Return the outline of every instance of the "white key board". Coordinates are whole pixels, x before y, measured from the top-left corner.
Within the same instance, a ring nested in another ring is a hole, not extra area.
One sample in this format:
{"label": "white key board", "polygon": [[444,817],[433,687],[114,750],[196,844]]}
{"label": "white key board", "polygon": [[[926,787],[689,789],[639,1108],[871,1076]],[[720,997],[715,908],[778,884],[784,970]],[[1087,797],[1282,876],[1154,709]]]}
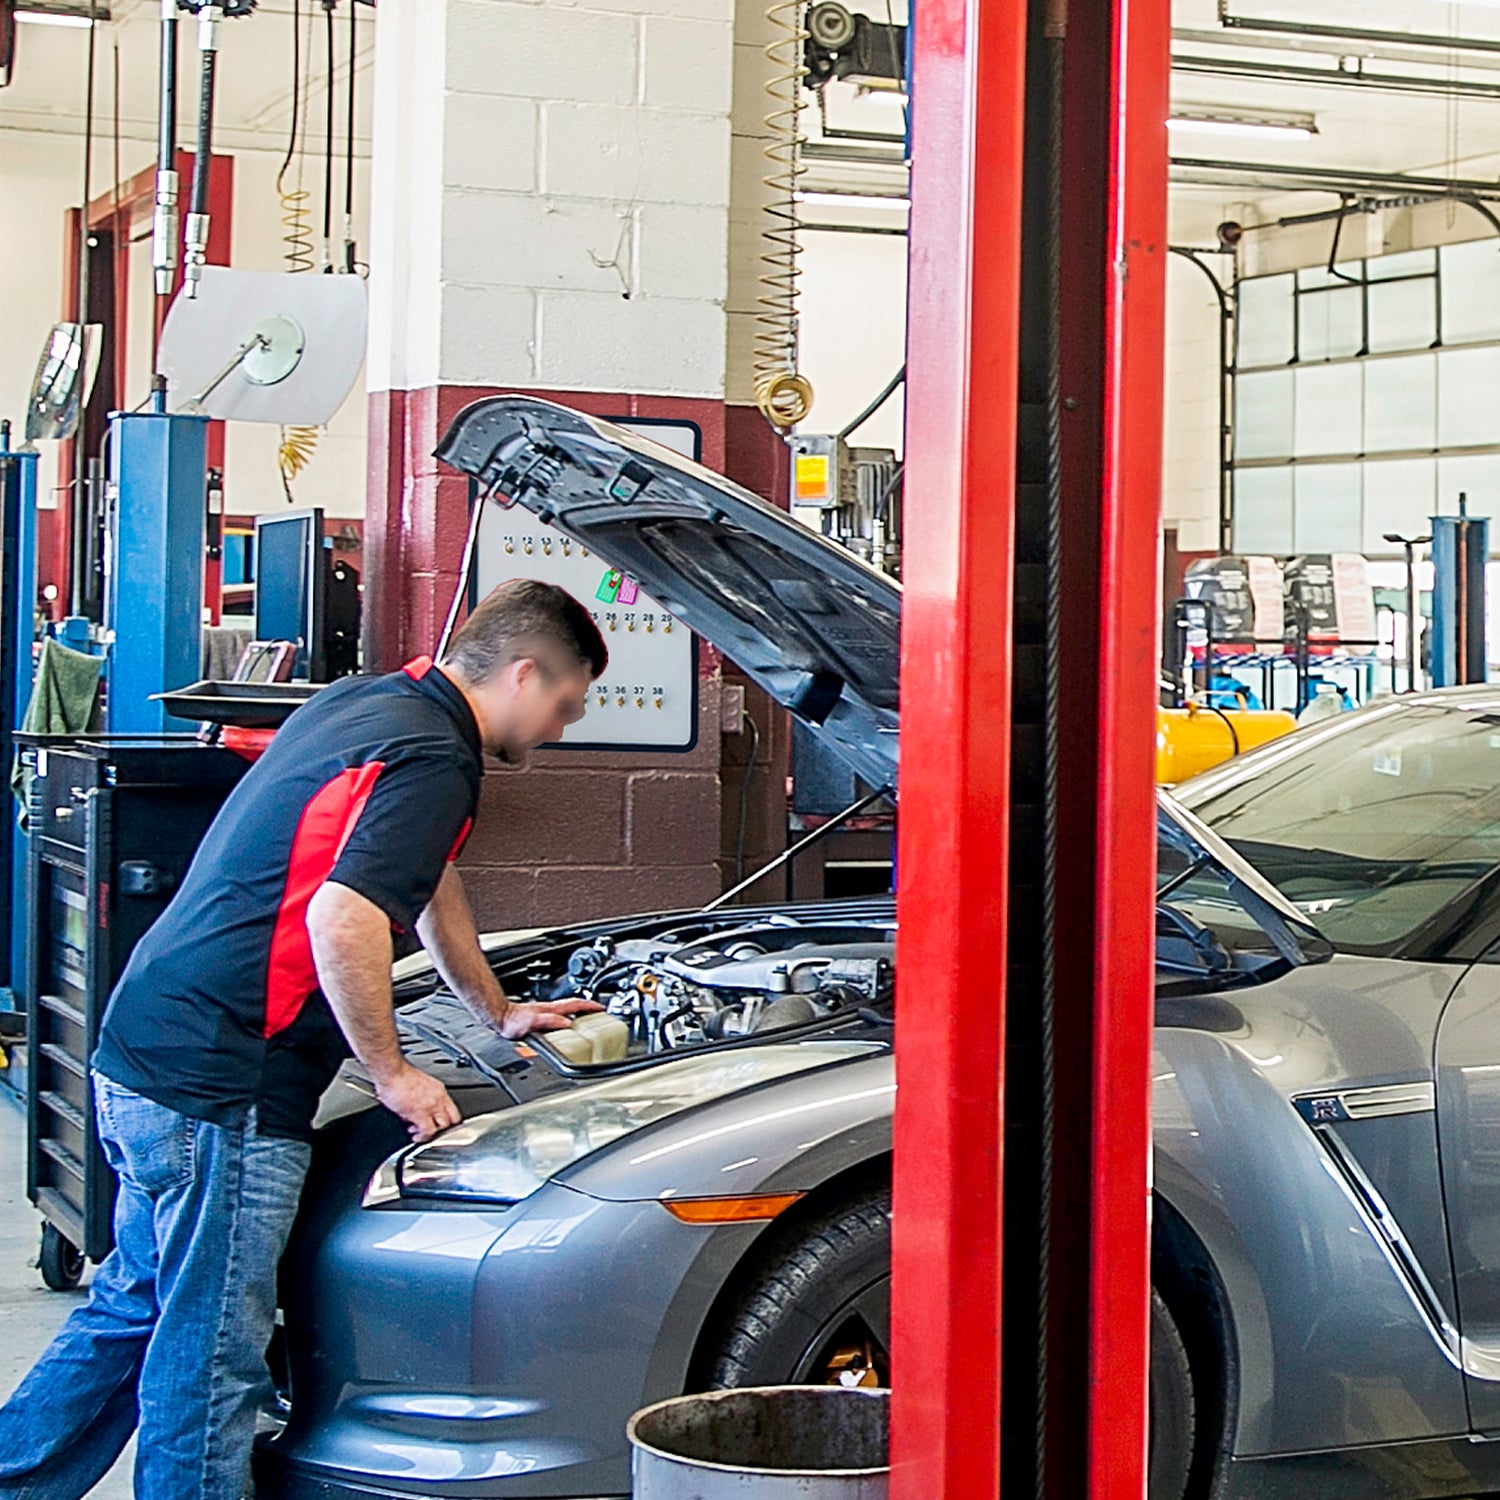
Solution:
{"label": "white key board", "polygon": [[[697,738],[697,651],[692,631],[639,588],[636,581],[611,569],[602,559],[519,506],[505,511],[495,507],[484,517],[476,550],[474,598],[481,599],[500,583],[523,576],[563,586],[590,610],[609,651],[609,665],[589,694],[587,716],[564,733],[562,748],[633,748],[684,751],[692,748]],[[694,460],[702,443],[697,428],[691,424],[609,419]]]}

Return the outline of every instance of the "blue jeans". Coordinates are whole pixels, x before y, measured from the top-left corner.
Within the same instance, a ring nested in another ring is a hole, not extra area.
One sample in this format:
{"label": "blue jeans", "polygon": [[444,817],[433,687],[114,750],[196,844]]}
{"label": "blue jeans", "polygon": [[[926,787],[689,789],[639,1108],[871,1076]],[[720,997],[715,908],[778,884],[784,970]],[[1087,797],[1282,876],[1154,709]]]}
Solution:
{"label": "blue jeans", "polygon": [[265,1355],[273,1327],[278,1263],[293,1221],[311,1152],[306,1143],[257,1135],[253,1109],[243,1126],[221,1126],[182,1115],[95,1074],[96,1111],[105,1154],[120,1181],[114,1217],[116,1248],[97,1269],[86,1304],[76,1310],[0,1413],[0,1496],[5,1500],[69,1500],[84,1495],[104,1476],[139,1427],[134,1483],[136,1500],[241,1500],[258,1410],[271,1393]]}

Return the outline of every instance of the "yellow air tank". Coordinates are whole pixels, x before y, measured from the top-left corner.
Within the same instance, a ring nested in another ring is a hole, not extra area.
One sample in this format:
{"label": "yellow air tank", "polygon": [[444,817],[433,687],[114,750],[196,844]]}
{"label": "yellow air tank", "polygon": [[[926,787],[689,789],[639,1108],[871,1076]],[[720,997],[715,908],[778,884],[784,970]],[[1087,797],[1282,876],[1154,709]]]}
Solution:
{"label": "yellow air tank", "polygon": [[1231,758],[1235,754],[1250,750],[1293,731],[1297,723],[1292,715],[1283,711],[1232,709],[1217,711],[1192,702],[1181,708],[1157,708],[1156,783],[1168,786],[1178,784]]}

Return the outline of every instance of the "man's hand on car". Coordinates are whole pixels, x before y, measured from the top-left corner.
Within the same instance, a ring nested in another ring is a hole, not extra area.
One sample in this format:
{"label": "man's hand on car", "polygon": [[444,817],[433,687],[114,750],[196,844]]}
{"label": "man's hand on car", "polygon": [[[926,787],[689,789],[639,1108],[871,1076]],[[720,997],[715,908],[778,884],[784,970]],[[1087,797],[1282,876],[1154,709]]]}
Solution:
{"label": "man's hand on car", "polygon": [[412,1065],[404,1063],[399,1069],[375,1082],[376,1094],[381,1104],[404,1120],[413,1139],[419,1143],[427,1141],[443,1130],[460,1123],[462,1116],[442,1083]]}
{"label": "man's hand on car", "polygon": [[553,1002],[525,1002],[507,1001],[504,1010],[491,1021],[499,1035],[507,1039],[518,1039],[533,1033],[555,1031],[568,1028],[574,1016],[604,1011],[605,1007],[593,1001],[571,999]]}

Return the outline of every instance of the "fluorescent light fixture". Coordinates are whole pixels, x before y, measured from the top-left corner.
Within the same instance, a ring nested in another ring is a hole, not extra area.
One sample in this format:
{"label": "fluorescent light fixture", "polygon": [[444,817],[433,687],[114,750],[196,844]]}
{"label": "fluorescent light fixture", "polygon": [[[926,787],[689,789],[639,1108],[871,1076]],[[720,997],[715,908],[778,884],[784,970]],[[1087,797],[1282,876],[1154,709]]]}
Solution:
{"label": "fluorescent light fixture", "polygon": [[18,10],[14,16],[15,22],[78,29],[90,29],[94,23],[92,18],[87,15],[46,11],[34,11]]}
{"label": "fluorescent light fixture", "polygon": [[1173,110],[1166,123],[1171,132],[1215,134],[1229,136],[1302,140],[1319,134],[1315,116],[1183,108]]}
{"label": "fluorescent light fixture", "polygon": [[910,199],[903,195],[882,195],[840,192],[836,191],[805,191],[794,194],[796,202],[821,206],[857,209],[871,209],[910,208]]}

